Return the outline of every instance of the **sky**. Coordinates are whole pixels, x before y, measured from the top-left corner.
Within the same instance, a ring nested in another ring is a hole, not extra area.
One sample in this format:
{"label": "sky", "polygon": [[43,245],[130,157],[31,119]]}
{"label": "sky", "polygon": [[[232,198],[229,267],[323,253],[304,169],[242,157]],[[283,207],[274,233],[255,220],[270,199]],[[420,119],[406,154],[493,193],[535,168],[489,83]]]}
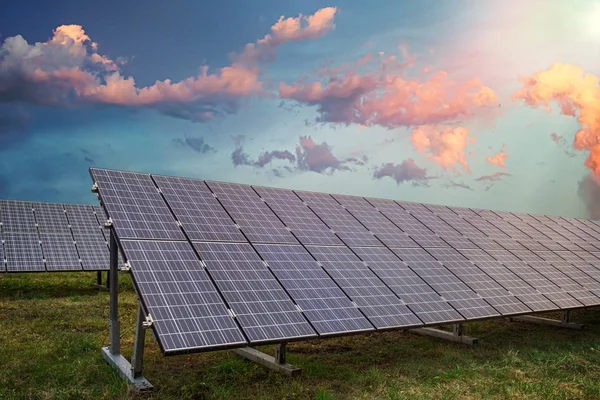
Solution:
{"label": "sky", "polygon": [[285,2],[272,0],[211,2],[183,1],[32,2],[25,0],[5,6],[0,16],[0,198],[73,203],[95,203],[88,171],[89,166],[253,184],[440,204],[566,216],[600,218],[600,0],[483,0],[381,0],[373,4],[358,0]]}

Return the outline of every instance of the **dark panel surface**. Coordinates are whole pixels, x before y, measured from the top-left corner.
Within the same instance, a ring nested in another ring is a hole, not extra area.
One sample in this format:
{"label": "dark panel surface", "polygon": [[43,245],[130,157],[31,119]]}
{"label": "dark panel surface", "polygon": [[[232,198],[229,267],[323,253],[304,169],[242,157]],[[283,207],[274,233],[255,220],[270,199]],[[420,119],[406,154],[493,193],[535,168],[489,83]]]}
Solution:
{"label": "dark panel surface", "polygon": [[37,233],[11,233],[3,232],[2,236],[4,241],[5,255],[7,262],[7,272],[41,272],[45,271],[42,252]]}

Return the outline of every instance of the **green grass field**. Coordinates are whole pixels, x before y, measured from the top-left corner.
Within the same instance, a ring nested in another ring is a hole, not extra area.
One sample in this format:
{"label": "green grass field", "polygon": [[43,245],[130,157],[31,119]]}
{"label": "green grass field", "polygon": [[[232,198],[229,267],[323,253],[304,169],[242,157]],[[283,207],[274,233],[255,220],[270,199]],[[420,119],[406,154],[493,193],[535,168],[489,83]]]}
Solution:
{"label": "green grass field", "polygon": [[[600,399],[600,312],[593,310],[573,312],[572,319],[587,324],[582,332],[496,320],[467,324],[465,334],[480,338],[480,345],[474,349],[437,339],[400,332],[352,336],[344,338],[293,343],[288,346],[288,361],[304,369],[301,377],[289,378],[245,360],[228,351],[163,358],[151,335],[147,335],[145,375],[156,387],[153,393],[140,395],[131,390],[103,360],[99,350],[108,340],[108,293],[94,289],[95,274],[89,273],[0,275],[0,399],[134,399],[141,398],[174,399],[510,399]],[[120,309],[123,353],[130,358],[132,348],[136,307],[136,297],[126,276],[120,275]],[[273,350],[272,346],[261,350],[268,352]]]}

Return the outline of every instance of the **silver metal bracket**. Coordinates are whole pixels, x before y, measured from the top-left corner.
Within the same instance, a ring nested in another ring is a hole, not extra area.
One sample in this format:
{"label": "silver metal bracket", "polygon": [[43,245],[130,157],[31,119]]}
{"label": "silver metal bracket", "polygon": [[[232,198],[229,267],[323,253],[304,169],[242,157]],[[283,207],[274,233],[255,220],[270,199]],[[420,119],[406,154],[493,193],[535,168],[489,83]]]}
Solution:
{"label": "silver metal bracket", "polygon": [[148,329],[148,328],[152,327],[154,321],[153,320],[151,314],[148,314],[145,319],[142,323],[142,325],[144,329]]}
{"label": "silver metal bracket", "polygon": [[106,222],[105,220],[104,227],[106,229],[108,229],[112,228],[113,224],[113,223],[112,219],[109,218]]}
{"label": "silver metal bracket", "polygon": [[535,316],[527,315],[507,318],[511,322],[524,322],[536,324],[576,330],[582,330],[584,327],[584,325],[578,323],[570,322],[569,318],[570,316],[568,310],[563,311],[561,316],[561,320],[557,320]]}
{"label": "silver metal bracket", "polygon": [[273,370],[278,372],[282,372],[289,376],[297,376],[301,374],[301,369],[288,364],[286,360],[286,342],[276,345],[275,357],[269,355],[261,352],[253,348],[249,347],[234,349],[233,352],[247,359],[255,362]]}
{"label": "silver metal bracket", "polygon": [[129,273],[131,271],[131,267],[129,263],[127,263],[129,262],[125,263],[120,267],[120,271],[122,272]]}
{"label": "silver metal bracket", "polygon": [[98,193],[99,191],[99,189],[97,183],[94,182],[92,186],[91,187],[91,192],[94,193]]}
{"label": "silver metal bracket", "polygon": [[471,346],[474,346],[478,344],[478,339],[473,337],[465,336],[463,334],[463,327],[462,323],[454,323],[453,326],[453,331],[451,332],[439,329],[433,328],[420,328],[412,329],[409,331],[420,335],[436,337],[442,339]]}

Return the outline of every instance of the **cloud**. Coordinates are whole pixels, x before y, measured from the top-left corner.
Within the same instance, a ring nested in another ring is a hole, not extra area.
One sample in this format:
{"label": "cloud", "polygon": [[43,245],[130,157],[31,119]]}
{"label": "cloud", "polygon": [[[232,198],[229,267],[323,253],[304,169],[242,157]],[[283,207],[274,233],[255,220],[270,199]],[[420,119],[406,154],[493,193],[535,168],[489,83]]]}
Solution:
{"label": "cloud", "polygon": [[466,160],[465,149],[469,143],[473,143],[475,139],[469,136],[468,128],[457,127],[419,126],[412,131],[411,141],[417,151],[421,153],[427,153],[428,157],[445,169],[449,168],[453,169],[458,162],[466,172],[471,170]]}
{"label": "cloud", "polygon": [[464,183],[460,182],[456,182],[451,180],[442,184],[442,187],[447,188],[459,188],[468,190],[473,191],[474,189],[468,185]]}
{"label": "cloud", "polygon": [[552,132],[550,135],[552,141],[554,142],[561,147],[566,155],[570,157],[575,157],[578,155],[574,152],[568,149],[568,145],[565,137],[557,134],[558,133]]}
{"label": "cloud", "polygon": [[275,159],[284,160],[288,161],[292,163],[296,161],[296,157],[290,152],[286,150],[282,151],[277,150],[265,152],[261,153],[256,161],[251,160],[248,154],[244,152],[243,146],[241,144],[236,146],[236,149],[232,152],[231,156],[234,166],[244,165],[256,167],[260,168],[264,167],[269,164]]}
{"label": "cloud", "polygon": [[503,168],[505,167],[505,160],[508,156],[508,154],[505,150],[506,144],[503,144],[499,152],[491,156],[486,157],[486,161],[490,163],[491,165],[495,166],[499,166]]}
{"label": "cloud", "polygon": [[383,164],[374,171],[373,177],[378,180],[385,177],[389,177],[395,180],[399,184],[406,182],[413,182],[413,185],[423,185],[429,177],[427,176],[426,169],[417,166],[414,159],[409,158],[404,160],[399,164],[387,163]]}
{"label": "cloud", "polygon": [[[176,82],[166,79],[145,87],[137,87],[134,77],[124,77],[118,68],[124,61],[118,58],[117,62],[98,52],[99,45],[91,39],[80,25],[62,25],[55,29],[51,38],[45,42],[30,44],[20,35],[6,38],[0,49],[0,102],[19,102],[49,106],[83,106],[106,105],[135,108],[153,108],[167,115],[196,122],[203,122],[219,116],[236,113],[246,97],[265,95],[258,66],[254,63],[236,61],[213,72],[206,66],[202,66],[199,74]],[[275,49],[286,42],[315,39],[321,36],[333,28],[333,18],[337,10],[333,8],[324,8],[307,17],[280,19],[271,29],[271,33],[245,49],[241,56],[245,61],[252,58],[250,48],[257,54],[272,54]],[[266,61],[261,56],[254,61]]]}
{"label": "cloud", "polygon": [[474,180],[478,181],[501,181],[503,177],[513,176],[511,174],[503,172],[497,172],[491,175],[484,175],[479,177]]}
{"label": "cloud", "polygon": [[205,142],[204,138],[200,137],[186,137],[184,138],[178,138],[172,139],[172,143],[179,146],[183,146],[188,147],[197,152],[201,154],[214,153],[218,152],[214,147]]}
{"label": "cloud", "polygon": [[576,132],[573,146],[575,150],[588,150],[588,156],[584,164],[591,172],[595,180],[600,178],[600,117],[600,78],[590,73],[585,73],[583,69],[575,65],[563,63],[553,63],[548,69],[538,72],[530,76],[519,78],[523,86],[513,94],[513,100],[521,100],[531,107],[544,106],[545,111],[552,112],[551,104],[558,104],[561,114],[577,118],[581,128]]}
{"label": "cloud", "polygon": [[[401,62],[393,56],[387,57],[382,54],[378,62],[372,58],[362,59],[355,65],[347,65],[337,68],[323,68],[314,75],[322,79],[310,81],[304,78],[292,84],[279,83],[279,95],[282,99],[295,101],[305,105],[316,106],[318,114],[316,121],[340,124],[360,124],[366,126],[376,125],[388,128],[416,126],[458,122],[483,112],[490,113],[498,107],[496,93],[476,79],[463,82],[455,82],[443,71],[431,74],[428,80],[420,81],[406,78],[404,72],[411,64],[413,60]],[[374,63],[378,63],[375,68],[368,68]],[[358,71],[368,69],[363,73]]]}
{"label": "cloud", "polygon": [[271,27],[271,32],[255,42],[247,44],[243,50],[239,55],[233,54],[232,57],[236,62],[246,65],[253,65],[259,62],[265,62],[273,60],[275,51],[280,45],[290,42],[308,40],[314,40],[319,38],[335,28],[334,22],[334,18],[338,10],[334,7],[325,7],[308,16],[289,17],[281,16],[277,22]]}
{"label": "cloud", "polygon": [[596,219],[600,219],[600,185],[591,175],[586,175],[580,182],[579,180],[578,193],[579,197],[582,199],[586,207],[587,212],[590,218]]}

